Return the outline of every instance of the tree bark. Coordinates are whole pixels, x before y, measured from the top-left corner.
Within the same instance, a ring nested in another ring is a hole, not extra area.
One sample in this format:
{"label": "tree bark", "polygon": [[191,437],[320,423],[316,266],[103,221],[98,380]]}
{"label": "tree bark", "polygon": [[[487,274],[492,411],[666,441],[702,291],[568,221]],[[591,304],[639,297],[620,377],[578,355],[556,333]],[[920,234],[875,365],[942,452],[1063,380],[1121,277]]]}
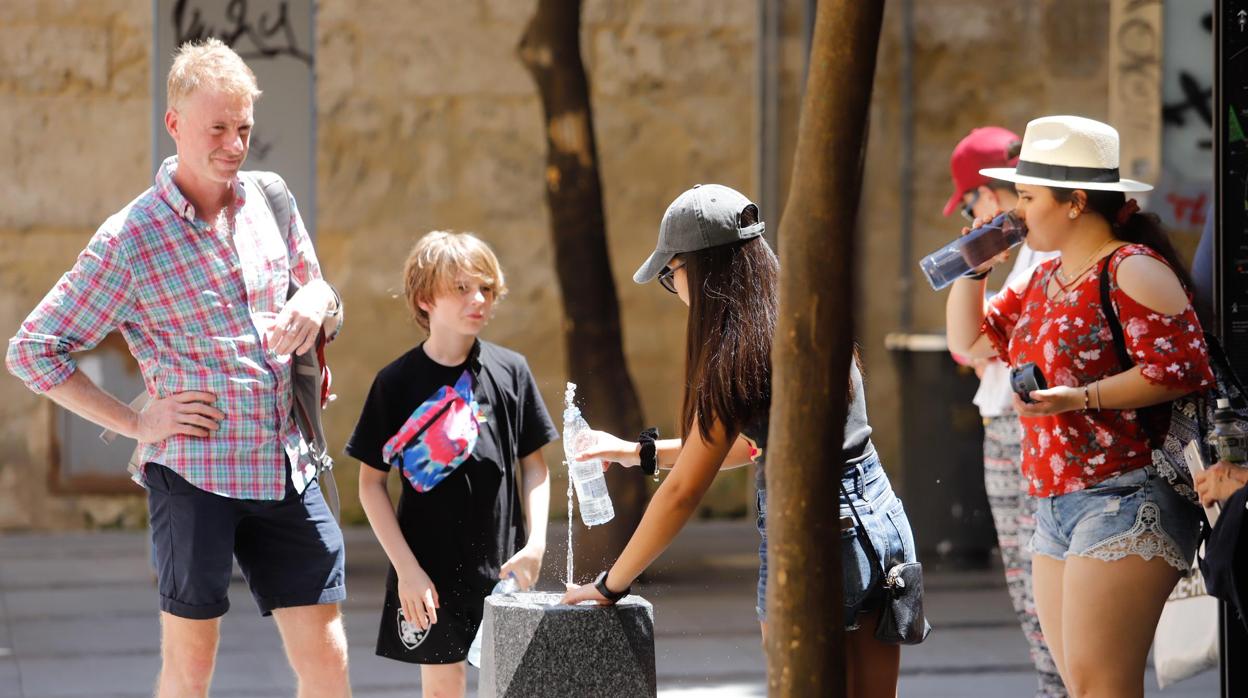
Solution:
{"label": "tree bark", "polygon": [[839,511],[837,506],[853,334],[853,290],[854,236],[872,84],[883,11],[883,0],[823,0],[818,7],[788,200],[779,237],[781,267],[780,308],[773,354],[773,394],[767,465],[769,556],[767,654],[770,696],[846,696]]}
{"label": "tree bark", "polygon": [[[518,55],[537,83],[545,119],[547,144],[546,197],[549,208],[557,276],[563,299],[565,318],[563,336],[570,380],[577,384],[583,412],[593,427],[632,439],[642,428],[640,404],[623,355],[618,302],[610,266],[588,82],[580,51],[580,0],[540,0],[518,47]],[[577,518],[576,564],[583,582],[615,560],[637,525],[645,505],[647,489],[638,468],[614,468],[606,475],[616,517],[607,525],[587,530]]]}

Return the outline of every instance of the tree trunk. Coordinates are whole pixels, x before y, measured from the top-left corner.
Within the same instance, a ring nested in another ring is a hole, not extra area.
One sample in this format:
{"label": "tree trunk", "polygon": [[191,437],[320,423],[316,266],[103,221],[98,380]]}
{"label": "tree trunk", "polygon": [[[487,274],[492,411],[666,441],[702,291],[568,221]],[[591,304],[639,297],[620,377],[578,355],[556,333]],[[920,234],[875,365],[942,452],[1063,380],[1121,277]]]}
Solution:
{"label": "tree trunk", "polygon": [[[583,411],[592,426],[631,440],[642,429],[640,404],[623,355],[618,303],[610,265],[588,83],[580,51],[580,0],[540,0],[518,48],[518,55],[537,83],[545,118],[547,143],[546,196],[550,212],[556,269],[564,305],[564,341],[570,379],[577,383]],[[636,526],[646,503],[645,480],[637,468],[614,468],[606,475],[616,515],[612,523],[589,531],[577,520],[576,562],[582,582],[615,560]]]}
{"label": "tree trunk", "polygon": [[773,356],[773,394],[767,465],[769,551],[767,652],[770,696],[846,696],[839,511],[837,507],[844,429],[846,417],[849,368],[852,354],[854,229],[859,198],[867,119],[883,10],[883,0],[823,0],[818,7],[788,200],[779,237],[781,266],[780,307]]}

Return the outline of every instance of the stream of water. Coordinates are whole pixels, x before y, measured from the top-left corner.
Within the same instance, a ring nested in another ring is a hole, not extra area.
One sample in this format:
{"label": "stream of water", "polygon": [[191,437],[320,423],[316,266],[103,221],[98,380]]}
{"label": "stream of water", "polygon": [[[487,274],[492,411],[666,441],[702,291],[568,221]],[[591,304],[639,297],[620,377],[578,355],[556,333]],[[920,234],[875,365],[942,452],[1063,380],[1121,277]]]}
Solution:
{"label": "stream of water", "polygon": [[565,393],[565,418],[564,443],[565,457],[564,466],[568,467],[567,476],[567,518],[566,565],[566,584],[574,584],[573,541],[573,491],[574,487],[572,474],[570,469],[571,457],[569,453],[568,437],[566,425],[566,415],[575,408],[573,403],[575,396],[576,385],[568,381]]}

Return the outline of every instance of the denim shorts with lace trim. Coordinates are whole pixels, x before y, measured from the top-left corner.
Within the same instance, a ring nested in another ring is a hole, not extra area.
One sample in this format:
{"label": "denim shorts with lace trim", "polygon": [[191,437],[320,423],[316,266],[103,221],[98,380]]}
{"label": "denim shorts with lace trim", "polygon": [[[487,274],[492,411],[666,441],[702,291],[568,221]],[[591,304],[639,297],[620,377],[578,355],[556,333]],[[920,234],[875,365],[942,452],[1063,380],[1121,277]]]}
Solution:
{"label": "denim shorts with lace trim", "polygon": [[1132,554],[1149,561],[1157,556],[1184,573],[1189,572],[1199,542],[1200,512],[1178,494],[1149,466],[1125,472],[1084,489],[1059,496],[1043,498],[1038,503],[1035,532],[1031,542],[1032,552],[1061,560],[1073,555],[1113,562]]}

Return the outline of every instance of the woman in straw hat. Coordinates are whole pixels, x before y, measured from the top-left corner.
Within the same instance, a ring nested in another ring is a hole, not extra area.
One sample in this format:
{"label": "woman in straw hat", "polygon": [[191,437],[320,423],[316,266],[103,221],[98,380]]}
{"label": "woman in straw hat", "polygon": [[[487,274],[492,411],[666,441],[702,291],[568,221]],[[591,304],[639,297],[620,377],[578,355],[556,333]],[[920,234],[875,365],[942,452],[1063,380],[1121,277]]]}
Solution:
{"label": "woman in straw hat", "polygon": [[[1202,334],[1189,294],[1190,278],[1154,215],[1142,214],[1127,193],[1149,191],[1149,185],[1119,177],[1119,134],[1106,124],[1079,117],[1057,116],[1034,119],[1027,127],[1017,168],[984,169],[985,176],[1014,182],[1020,195],[1016,210],[1029,226],[1028,244],[1035,249],[1062,253],[1008,286],[985,305],[981,276],[957,280],[946,305],[950,349],[972,356],[997,356],[1015,366],[1034,362],[1052,386],[1013,400],[1023,424],[1023,473],[1039,503],[1032,546],[1035,597],[1041,624],[1065,683],[1073,695],[1142,696],[1146,657],[1164,602],[1180,576],[1190,569],[1199,533],[1199,512],[1158,477],[1151,460],[1149,413],[1140,409],[1163,404],[1213,383]],[[1110,324],[1101,307],[1100,274],[1108,274],[1110,295],[1132,366],[1119,361]]]}

